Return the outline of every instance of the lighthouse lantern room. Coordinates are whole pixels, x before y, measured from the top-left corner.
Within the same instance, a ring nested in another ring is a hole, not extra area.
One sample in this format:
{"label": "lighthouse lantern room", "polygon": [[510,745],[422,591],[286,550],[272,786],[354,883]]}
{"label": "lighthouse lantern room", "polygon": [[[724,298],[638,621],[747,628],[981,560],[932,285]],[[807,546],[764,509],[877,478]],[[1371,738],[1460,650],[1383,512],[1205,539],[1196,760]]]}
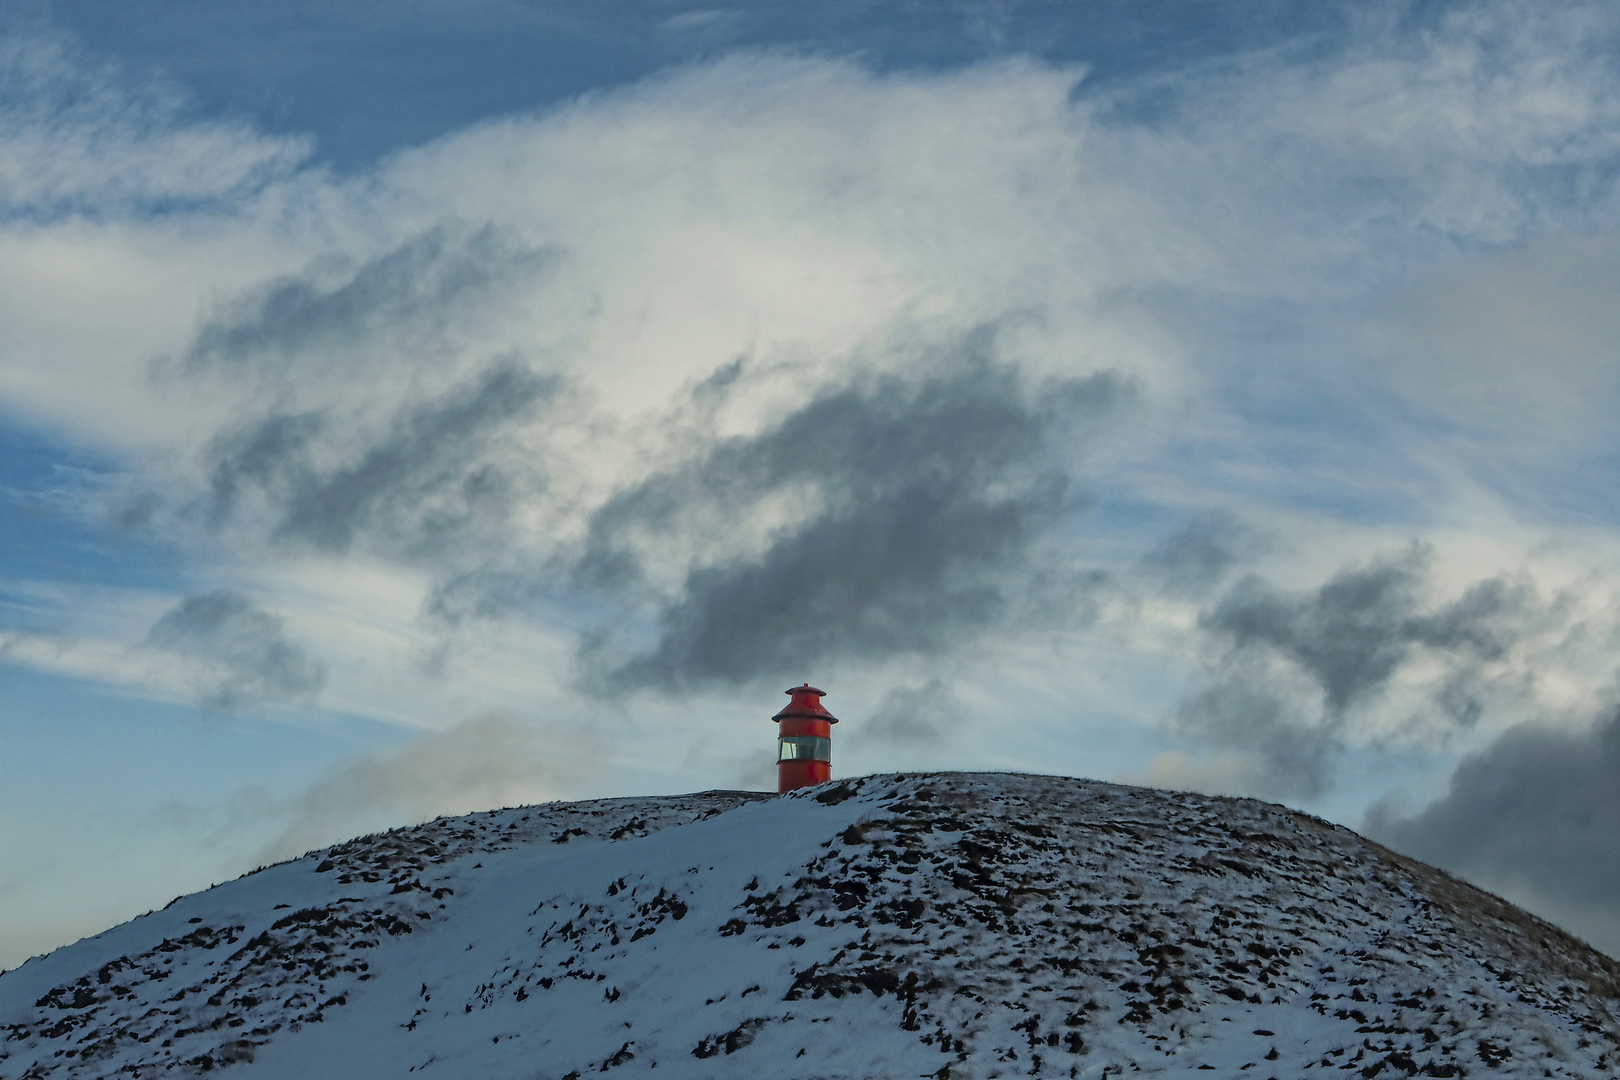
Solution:
{"label": "lighthouse lantern room", "polygon": [[830,741],[831,725],[839,721],[822,707],[819,700],[825,692],[806,684],[786,690],[791,702],[771,719],[779,723],[778,756],[779,792],[785,792],[827,781],[830,777]]}

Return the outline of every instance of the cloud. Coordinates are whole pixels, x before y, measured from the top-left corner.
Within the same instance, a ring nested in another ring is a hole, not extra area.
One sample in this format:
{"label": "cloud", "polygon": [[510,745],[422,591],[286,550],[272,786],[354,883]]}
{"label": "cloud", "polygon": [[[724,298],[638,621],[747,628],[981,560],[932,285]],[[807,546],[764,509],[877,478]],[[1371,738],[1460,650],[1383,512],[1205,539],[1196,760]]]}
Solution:
{"label": "cloud", "polygon": [[246,597],[227,589],[186,598],[157,620],[145,638],[146,648],[177,654],[200,665],[195,678],[199,700],[205,707],[230,710],[250,705],[313,699],[326,683],[327,668],[286,637],[282,618],[259,609]]}
{"label": "cloud", "polygon": [[184,358],[184,367],[194,373],[225,365],[255,365],[264,371],[309,377],[317,367],[336,362],[350,370],[380,361],[397,370],[402,350],[444,351],[457,332],[467,333],[497,300],[528,284],[556,259],[555,253],[527,246],[510,230],[488,225],[470,232],[439,224],[356,266],[327,258],[303,272],[270,281],[225,304],[202,325]]}
{"label": "cloud", "polygon": [[1321,686],[1329,713],[1339,715],[1356,700],[1385,683],[1404,658],[1412,642],[1408,627],[1417,605],[1417,593],[1427,561],[1427,553],[1415,547],[1399,556],[1380,558],[1367,567],[1342,571],[1311,595],[1289,594],[1253,575],[1242,580],[1202,621],[1203,627],[1238,651],[1261,650],[1277,653],[1301,667]]}
{"label": "cloud", "polygon": [[[1312,529],[1296,513],[1356,490],[1421,490],[1443,508],[1455,477],[1427,435],[1354,422],[1382,385],[1336,383],[1323,354],[1389,282],[1409,283],[1465,254],[1583,221],[1597,229],[1615,217],[1594,178],[1617,145],[1612,12],[1597,4],[1554,18],[1508,3],[1396,26],[1371,17],[1334,39],[1094,85],[1080,69],[1018,58],[942,71],[876,71],[857,62],[753,52],[693,65],[540,112],[494,119],[342,176],[273,162],[204,184],[206,209],[176,194],[4,235],[0,284],[56,283],[11,304],[0,391],[92,438],[146,410],[130,459],[145,523],[213,562],[213,577],[325,590],[322,611],[351,611],[348,568],[377,559],[445,635],[500,615],[519,633],[576,635],[598,688],[674,680],[724,689],[813,657],[838,666],[996,644],[1033,625],[1074,626],[1114,576],[1141,570],[1182,609],[1222,586],[1253,552],[1230,517],[1200,518],[1143,559],[1133,527],[1098,513],[1073,526],[1075,490],[1101,491],[1109,508],[1230,504],[1286,541]],[[1377,612],[1335,616],[1259,587],[1205,613],[1218,689],[1187,710],[1188,731],[1234,729],[1234,710],[1295,719],[1327,736],[1432,660],[1456,675],[1442,708],[1461,718],[1482,709],[1471,666],[1496,664],[1491,649],[1408,624],[1383,642]],[[1065,387],[1116,399],[1128,383],[1142,405],[1127,436],[1094,447],[1059,430]],[[147,159],[219,130],[172,109],[125,128]],[[1278,420],[1277,397],[1330,402],[1347,440],[1315,438],[1316,415]],[[350,635],[384,671],[413,634]],[[983,372],[962,362],[958,343],[985,324],[997,327]],[[128,377],[153,355],[170,356],[135,407]],[[72,100],[35,96],[73,147]],[[84,289],[85,267],[107,267],[126,303]],[[1277,327],[1284,361],[1267,370],[1249,347]],[[1334,475],[1300,446],[1338,446],[1350,466]],[[1397,571],[1378,586],[1402,606]],[[1459,612],[1468,633],[1490,621]]]}
{"label": "cloud", "polygon": [[1199,514],[1181,528],[1165,536],[1140,562],[1140,568],[1160,585],[1163,590],[1173,596],[1199,596],[1205,594],[1222,580],[1232,568],[1257,556],[1264,548],[1264,542],[1230,511],[1216,510]]}
{"label": "cloud", "polygon": [[[1128,391],[1111,372],[1028,387],[1015,369],[986,358],[982,334],[912,376],[884,375],[824,391],[758,435],[721,440],[684,468],[657,473],[608,500],[592,517],[588,546],[578,568],[583,583],[620,590],[642,585],[645,563],[666,540],[717,526],[739,530],[770,517],[760,550],[715,561],[695,558],[676,595],[659,606],[657,645],[605,668],[605,682],[622,687],[689,682],[741,682],[832,658],[870,660],[903,653],[935,653],[1001,623],[1037,536],[1073,505],[1061,447],[1065,435],[1083,434],[1116,408]],[[587,662],[601,664],[606,653],[587,650]]]}
{"label": "cloud", "polygon": [[[1209,165],[1198,181],[1226,191],[1236,171],[1247,173],[1253,184],[1240,197],[1245,215],[1270,204],[1286,216],[1278,235],[1332,221],[1377,233],[1391,255],[1413,249],[1392,234],[1405,230],[1477,245],[1512,244],[1551,225],[1576,223],[1599,200],[1559,195],[1589,184],[1601,191],[1620,141],[1620,108],[1614,95],[1620,76],[1609,61],[1620,30],[1612,8],[1599,2],[1556,10],[1514,2],[1454,4],[1417,20],[1399,5],[1369,6],[1358,19],[1357,32],[1316,49],[1271,51],[1171,81],[1181,97],[1168,125],[1194,136]],[[1120,96],[1126,108],[1141,105],[1134,83]],[[1335,245],[1326,242],[1316,249],[1331,258]]]}
{"label": "cloud", "polygon": [[243,124],[198,121],[186,116],[184,97],[173,87],[151,82],[139,86],[110,65],[95,62],[62,37],[42,32],[37,25],[20,34],[0,23],[0,221],[21,217],[38,222],[69,216],[211,210],[290,177],[311,152],[309,139],[266,136]]}
{"label": "cloud", "polygon": [[1584,731],[1528,723],[1509,730],[1486,749],[1463,760],[1452,775],[1447,794],[1417,814],[1403,817],[1384,804],[1369,813],[1365,830],[1390,846],[1453,872],[1561,923],[1610,953],[1620,953],[1620,868],[1614,854],[1620,850],[1620,714],[1611,714]]}
{"label": "cloud", "polygon": [[1423,590],[1433,552],[1416,544],[1402,553],[1376,558],[1366,566],[1344,569],[1312,593],[1286,592],[1253,575],[1242,580],[1202,619],[1202,627],[1237,651],[1269,651],[1296,664],[1322,688],[1327,712],[1337,716],[1384,685],[1418,646],[1488,659],[1499,658],[1519,631],[1520,621],[1534,610],[1536,599],[1531,583],[1504,575],[1476,583],[1454,602],[1425,612]]}
{"label": "cloud", "polygon": [[913,748],[935,748],[947,744],[969,717],[968,708],[948,684],[938,679],[932,679],[920,685],[896,687],[888,692],[870,715],[862,718],[853,735],[858,746],[873,742]]}
{"label": "cloud", "polygon": [[532,452],[536,422],[563,390],[564,378],[536,366],[502,331],[500,314],[553,263],[553,252],[525,245],[510,228],[438,226],[423,230],[363,261],[332,255],[215,304],[179,359],[156,364],[155,377],[177,389],[239,403],[193,456],[194,468],[163,478],[163,493],[133,491],[130,501],[145,522],[182,531],[195,524],[242,547],[342,553],[354,546],[413,561],[443,553],[450,545],[498,539],[508,512],[545,486],[545,462]]}
{"label": "cloud", "polygon": [[1493,689],[1490,669],[1544,628],[1552,612],[1526,575],[1503,574],[1474,583],[1450,603],[1433,604],[1429,598],[1432,549],[1417,545],[1340,571],[1314,590],[1282,590],[1255,574],[1240,580],[1200,617],[1199,627],[1215,648],[1212,682],[1180,704],[1175,721],[1180,728],[1259,755],[1270,789],[1291,796],[1315,797],[1328,785],[1329,769],[1362,715],[1372,711],[1397,676],[1410,676],[1422,682],[1416,716],[1404,725],[1410,732],[1439,726],[1468,727],[1478,722]]}
{"label": "cloud", "polygon": [[[1620,289],[1620,244],[1612,230],[1593,235],[1560,235],[1501,251],[1481,253],[1447,268],[1405,296],[1389,334],[1383,366],[1406,408],[1425,424],[1460,442],[1475,474],[1511,489],[1514,498],[1535,504],[1585,504],[1591,499],[1591,476],[1611,444],[1609,419],[1620,396],[1620,374],[1612,360],[1620,348],[1620,316],[1609,301]],[[1588,468],[1571,470],[1572,461]]]}
{"label": "cloud", "polygon": [[239,513],[248,495],[257,496],[273,540],[341,552],[363,534],[383,549],[403,553],[442,548],[455,539],[481,535],[500,523],[510,508],[514,488],[537,481],[532,471],[513,468],[490,453],[504,430],[529,417],[558,391],[560,379],[540,374],[513,359],[502,359],[435,399],[403,408],[370,438],[355,439],[355,430],[324,413],[275,414],[217,438],[210,448],[210,486],[199,507],[208,524],[218,529]]}
{"label": "cloud", "polygon": [[416,823],[437,816],[552,800],[577,788],[605,763],[607,748],[594,736],[554,726],[529,724],[505,714],[489,714],[467,720],[394,749],[370,755],[340,765],[290,800],[275,801],[265,810],[271,817],[287,821],[278,835],[259,851],[258,862],[274,862],[364,832]]}
{"label": "cloud", "polygon": [[1239,749],[1257,762],[1249,776],[1255,792],[1291,799],[1319,797],[1329,786],[1330,766],[1344,748],[1340,725],[1320,720],[1288,673],[1251,662],[1239,664],[1229,662],[1220,679],[1182,702],[1175,715],[1175,726],[1222,747]]}

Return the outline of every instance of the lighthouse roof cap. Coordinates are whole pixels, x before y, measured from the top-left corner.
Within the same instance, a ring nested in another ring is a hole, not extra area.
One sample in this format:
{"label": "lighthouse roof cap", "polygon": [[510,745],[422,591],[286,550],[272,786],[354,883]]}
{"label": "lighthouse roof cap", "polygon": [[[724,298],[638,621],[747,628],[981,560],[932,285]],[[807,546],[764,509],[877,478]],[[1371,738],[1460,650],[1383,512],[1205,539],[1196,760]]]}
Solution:
{"label": "lighthouse roof cap", "polygon": [[806,717],[824,720],[830,723],[838,723],[837,719],[820,704],[819,698],[825,696],[825,692],[806,683],[796,687],[792,687],[784,691],[792,699],[789,705],[771,718],[773,722],[792,717]]}

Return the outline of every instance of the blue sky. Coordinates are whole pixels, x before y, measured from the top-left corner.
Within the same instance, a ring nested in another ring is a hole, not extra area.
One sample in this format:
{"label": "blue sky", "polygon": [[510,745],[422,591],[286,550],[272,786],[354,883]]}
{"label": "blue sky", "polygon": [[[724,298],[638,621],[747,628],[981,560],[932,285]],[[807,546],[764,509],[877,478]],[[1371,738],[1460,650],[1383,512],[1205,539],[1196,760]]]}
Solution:
{"label": "blue sky", "polygon": [[[317,137],[323,161],[361,169],[378,157],[496,116],[529,110],[637,80],[676,65],[712,60],[743,48],[859,58],[876,70],[939,70],[1012,54],[1086,65],[1097,83],[1279,45],[1343,29],[1347,5],[1269,0],[1239,6],[1198,0],[1159,3],[953,2],[935,4],[847,2],[820,4],[658,2],[529,3],[494,0],[326,4],[295,0],[223,6],[199,0],[168,3],[73,0],[48,5],[48,18],[100,56],[116,57],[137,70],[160,72],[182,84],[205,115],[247,115],[260,130]],[[1422,7],[1406,17],[1422,21]]]}
{"label": "blue sky", "polygon": [[0,26],[0,802],[0,967],[259,864],[371,829],[513,801],[772,785],[770,725],[783,686],[808,679],[830,691],[841,771],[1000,767],[1276,798],[1351,825],[1502,892],[1613,951],[1620,883],[1605,875],[1620,834],[1614,647],[1620,637],[1615,438],[1620,19],[1608,5],[1506,3],[354,3],[56,2],[11,9]]}

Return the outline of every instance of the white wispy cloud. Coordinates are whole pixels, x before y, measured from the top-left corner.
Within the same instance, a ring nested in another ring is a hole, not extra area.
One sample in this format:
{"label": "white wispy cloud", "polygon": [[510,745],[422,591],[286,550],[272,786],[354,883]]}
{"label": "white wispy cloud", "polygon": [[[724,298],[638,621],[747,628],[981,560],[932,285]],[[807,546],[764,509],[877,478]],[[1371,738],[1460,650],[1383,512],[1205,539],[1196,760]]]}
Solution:
{"label": "white wispy cloud", "polygon": [[7,218],[50,220],[84,214],[102,218],[165,210],[176,205],[198,209],[239,200],[293,174],[308,158],[312,147],[308,139],[268,136],[244,125],[201,120],[188,116],[184,96],[177,89],[147,80],[137,84],[112,65],[94,60],[62,36],[12,33],[0,38],[0,204]]}

